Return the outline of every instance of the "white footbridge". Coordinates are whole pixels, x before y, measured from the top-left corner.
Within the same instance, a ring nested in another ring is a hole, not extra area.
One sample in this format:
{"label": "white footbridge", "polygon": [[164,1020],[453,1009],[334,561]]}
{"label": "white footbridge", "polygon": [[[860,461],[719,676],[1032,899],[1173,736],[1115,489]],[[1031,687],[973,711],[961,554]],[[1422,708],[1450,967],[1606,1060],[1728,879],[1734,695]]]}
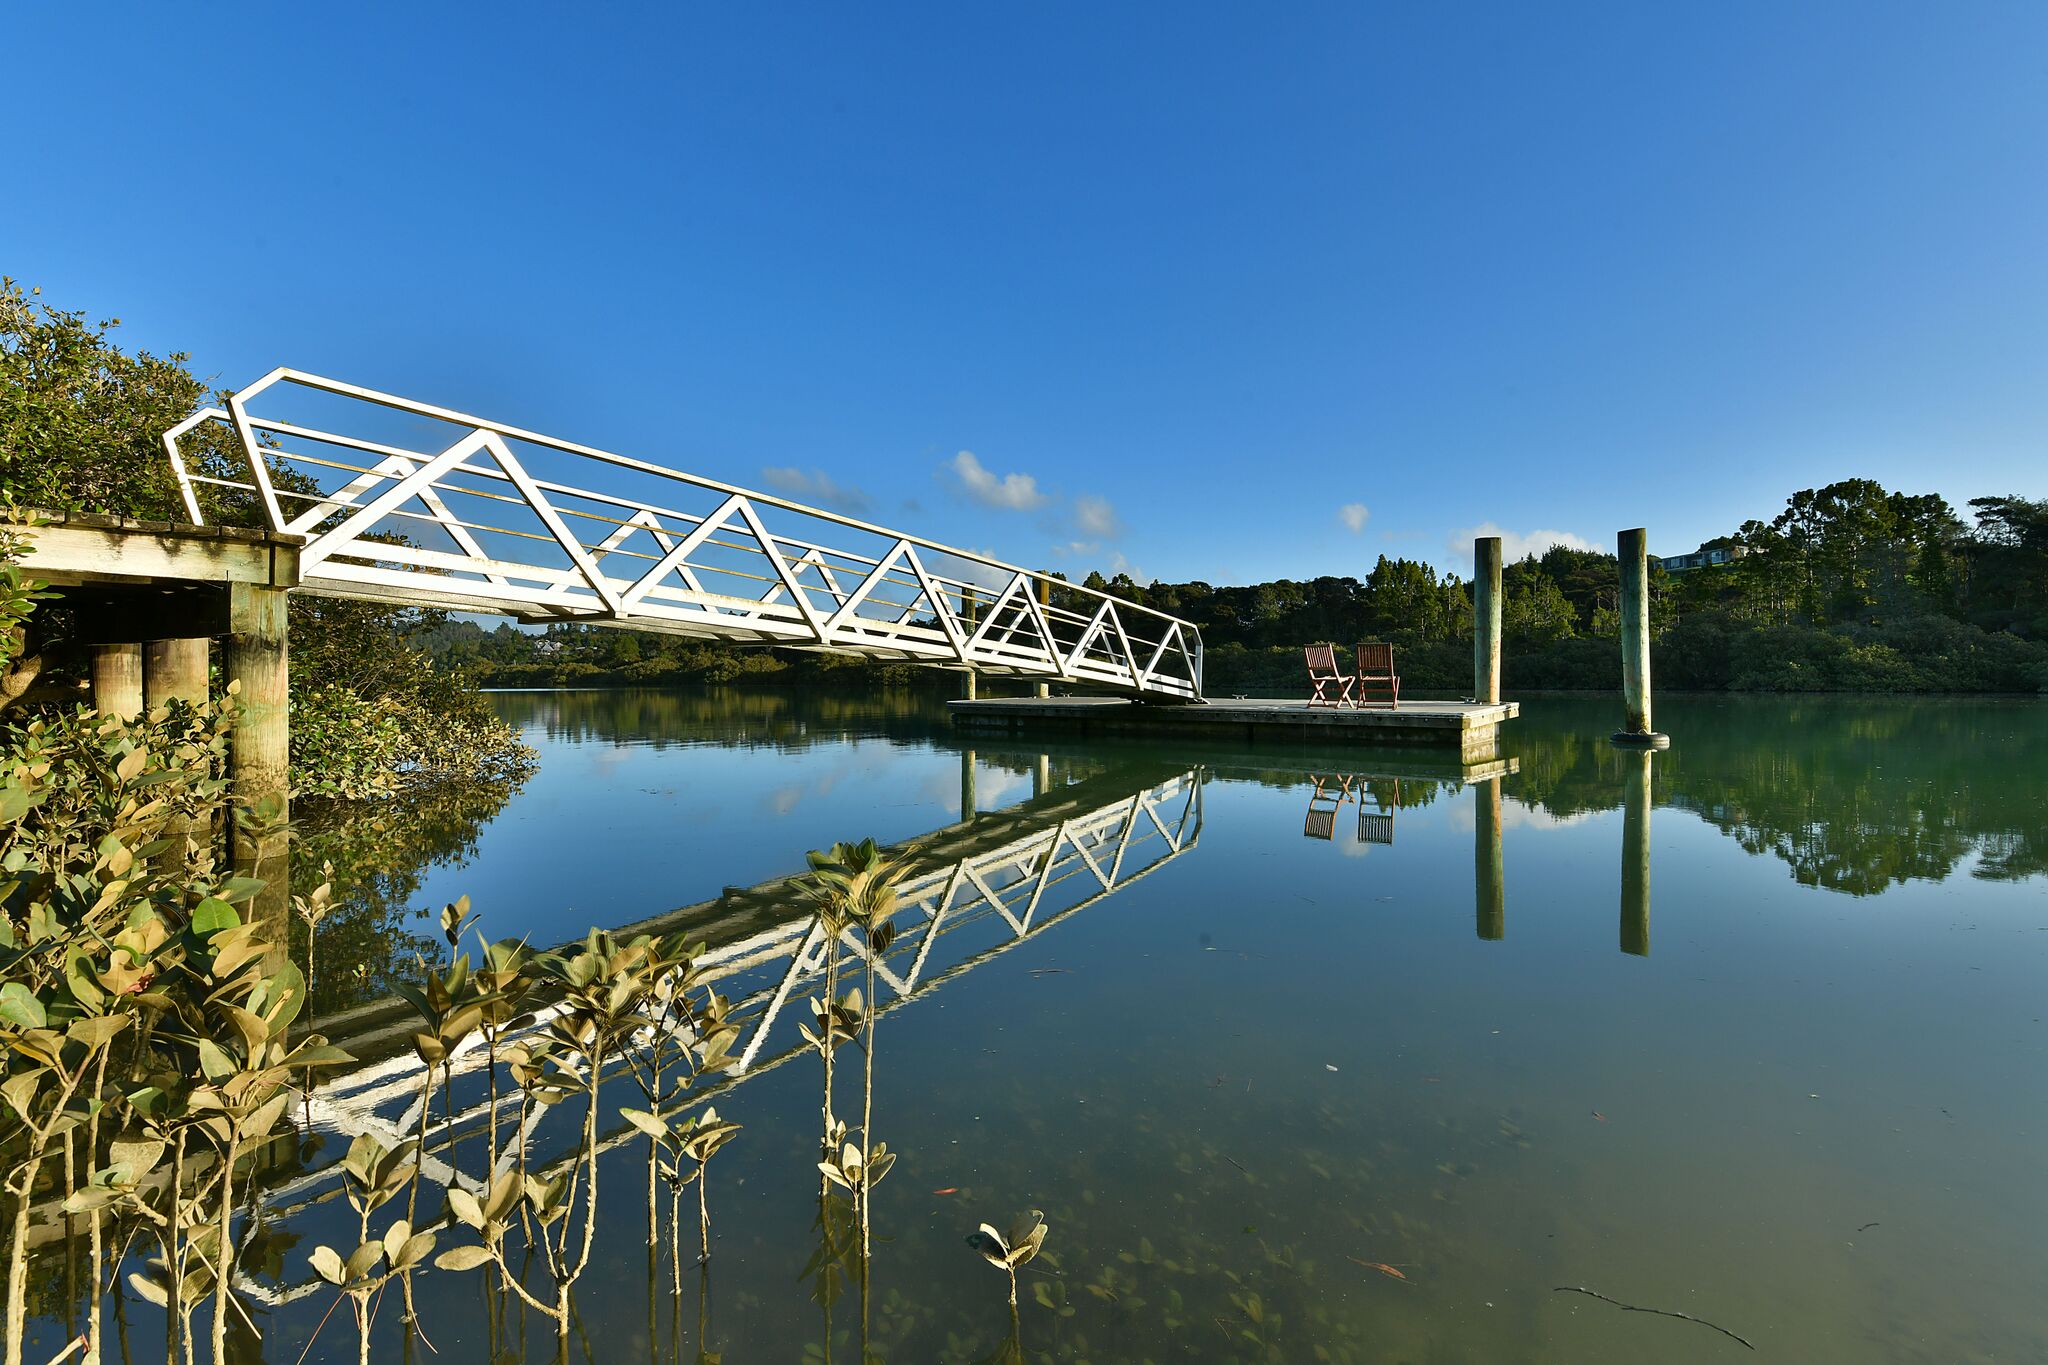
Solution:
{"label": "white footbridge", "polygon": [[[1200,631],[1187,621],[1028,569],[798,502],[300,371],[279,367],[217,408],[202,409],[163,435],[164,445],[192,521],[229,507],[273,532],[302,536],[299,590],[425,607],[507,614],[529,622],[571,621],[1063,682],[1150,700],[1193,701],[1203,694]],[[192,458],[202,443],[215,459]]]}

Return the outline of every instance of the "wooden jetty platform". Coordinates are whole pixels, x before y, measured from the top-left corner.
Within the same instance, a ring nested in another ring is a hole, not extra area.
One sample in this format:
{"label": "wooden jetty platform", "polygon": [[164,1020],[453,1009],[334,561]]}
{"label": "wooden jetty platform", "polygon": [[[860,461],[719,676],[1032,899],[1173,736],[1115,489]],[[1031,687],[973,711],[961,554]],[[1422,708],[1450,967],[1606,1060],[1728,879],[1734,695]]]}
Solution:
{"label": "wooden jetty platform", "polygon": [[1225,738],[1253,744],[1289,743],[1400,744],[1436,746],[1455,751],[1464,764],[1489,762],[1501,757],[1500,728],[1520,713],[1518,702],[1404,701],[1397,709],[1312,709],[1298,699],[1238,698],[1172,706],[1149,705],[1111,696],[956,700],[948,703],[953,724],[961,730],[1022,733],[1051,731],[1085,735],[1194,736]]}

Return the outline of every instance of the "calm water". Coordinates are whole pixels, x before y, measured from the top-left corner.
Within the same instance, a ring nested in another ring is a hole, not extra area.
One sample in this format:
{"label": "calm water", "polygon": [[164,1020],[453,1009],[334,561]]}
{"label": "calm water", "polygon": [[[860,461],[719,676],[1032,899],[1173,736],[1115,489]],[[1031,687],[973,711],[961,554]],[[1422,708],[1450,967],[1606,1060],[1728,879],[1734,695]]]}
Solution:
{"label": "calm water", "polygon": [[[1650,759],[1610,749],[1611,704],[1539,700],[1510,731],[1510,764],[1467,773],[1417,753],[983,741],[968,753],[922,699],[592,692],[501,697],[543,756],[541,774],[507,802],[403,821],[415,862],[376,882],[338,922],[320,963],[329,1014],[375,1063],[379,985],[435,923],[407,913],[468,893],[491,935],[559,942],[597,924],[691,924],[730,965],[719,988],[743,1003],[748,1069],[717,1101],[746,1130],[713,1167],[714,1263],[676,1305],[647,1260],[641,1148],[619,1133],[598,1267],[578,1290],[583,1350],[599,1361],[692,1357],[700,1342],[729,1361],[860,1360],[857,1302],[815,1295],[817,1063],[775,1001],[798,943],[778,880],[832,840],[919,841],[878,1038],[876,1133],[903,1157],[879,1191],[868,1347],[892,1362],[994,1359],[1010,1335],[1003,1280],[963,1242],[978,1222],[1045,1210],[1048,1253],[1023,1275],[1022,1346],[1031,1360],[1702,1362],[1752,1358],[1740,1343],[1697,1322],[1623,1310],[1559,1285],[1706,1320],[1788,1363],[2046,1360],[2048,1053],[2048,705],[1950,702],[1659,701],[1675,749]],[[303,1258],[349,1220],[317,1173],[278,1181],[281,1298],[266,1317],[266,1359],[295,1360],[329,1303]],[[423,1278],[422,1313],[441,1360],[518,1359],[518,1310],[490,1304],[477,1276]],[[389,1062],[335,1092],[336,1114],[400,1114]],[[337,1313],[308,1359],[352,1359],[353,1331]],[[386,1312],[379,1358],[398,1358],[397,1313]],[[343,1146],[330,1113],[312,1166]],[[531,1320],[531,1352],[551,1354],[551,1333]]]}

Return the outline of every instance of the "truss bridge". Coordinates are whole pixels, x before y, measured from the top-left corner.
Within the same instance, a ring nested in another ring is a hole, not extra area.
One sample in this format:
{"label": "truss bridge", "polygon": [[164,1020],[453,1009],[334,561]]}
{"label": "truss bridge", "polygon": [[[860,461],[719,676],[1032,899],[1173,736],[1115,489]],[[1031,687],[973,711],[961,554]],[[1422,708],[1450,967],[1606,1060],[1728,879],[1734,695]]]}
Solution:
{"label": "truss bridge", "polygon": [[1156,701],[1194,701],[1202,696],[1202,640],[1192,623],[1042,573],[799,502],[296,370],[277,368],[218,407],[200,410],[165,434],[163,444],[192,522],[227,520],[301,538],[297,590],[425,607],[506,614],[528,622],[570,621],[1055,681]]}

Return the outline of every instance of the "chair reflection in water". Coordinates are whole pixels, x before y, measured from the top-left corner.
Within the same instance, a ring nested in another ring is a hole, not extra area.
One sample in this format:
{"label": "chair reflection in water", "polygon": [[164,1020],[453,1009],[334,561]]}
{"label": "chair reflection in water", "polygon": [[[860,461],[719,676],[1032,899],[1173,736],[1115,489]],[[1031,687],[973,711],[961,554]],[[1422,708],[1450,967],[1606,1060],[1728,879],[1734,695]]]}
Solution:
{"label": "chair reflection in water", "polygon": [[[1359,843],[1391,845],[1394,840],[1394,814],[1400,807],[1400,779],[1376,779],[1358,775],[1338,774],[1327,776],[1311,773],[1312,791],[1304,822],[1304,837],[1334,842],[1337,816],[1345,804],[1354,800],[1358,802],[1357,838]],[[1366,810],[1367,796],[1372,798],[1375,809]]]}

